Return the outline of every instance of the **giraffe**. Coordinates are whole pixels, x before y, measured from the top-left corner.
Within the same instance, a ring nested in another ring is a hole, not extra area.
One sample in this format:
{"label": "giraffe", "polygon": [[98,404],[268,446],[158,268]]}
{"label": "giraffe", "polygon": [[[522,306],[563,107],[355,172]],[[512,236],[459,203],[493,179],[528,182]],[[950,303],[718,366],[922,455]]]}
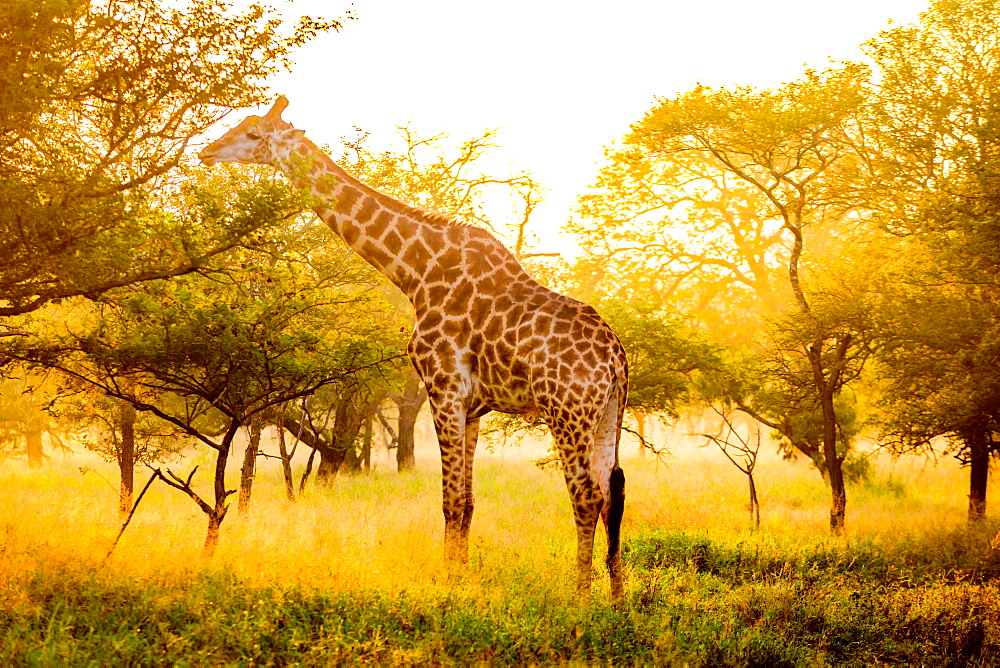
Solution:
{"label": "giraffe", "polygon": [[595,528],[602,518],[608,540],[607,563],[613,603],[622,599],[623,579],[619,545],[626,481],[618,460],[618,446],[628,387],[627,359],[620,340],[592,307],[543,287],[530,277],[505,247],[484,229],[456,223],[442,214],[413,207],[380,192],[350,175],[281,116],[289,101],[281,95],[264,117],[251,115],[199,153],[202,162],[210,165],[222,162],[271,165],[281,170],[296,187],[311,193],[316,214],[357,253],[392,281],[412,303],[417,320],[406,351],[425,385],[441,452],[446,563],[467,563],[469,535],[474,505],[472,482],[474,456],[481,418],[490,411],[541,416],[549,427],[560,454],[575,519],[577,538],[576,585],[579,596],[590,597]]}

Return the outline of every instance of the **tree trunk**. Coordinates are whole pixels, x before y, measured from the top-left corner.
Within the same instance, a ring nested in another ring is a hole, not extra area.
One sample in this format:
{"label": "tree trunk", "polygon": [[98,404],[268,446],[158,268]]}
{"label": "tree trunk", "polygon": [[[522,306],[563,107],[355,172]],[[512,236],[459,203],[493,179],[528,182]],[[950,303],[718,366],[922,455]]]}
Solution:
{"label": "tree trunk", "polygon": [[837,451],[837,424],[832,391],[825,388],[819,393],[823,420],[823,440],[824,456],[832,497],[832,502],[830,514],[830,527],[833,535],[838,536],[844,534],[846,514],[846,491],[842,469],[842,460]]}
{"label": "tree trunk", "polygon": [[363,469],[362,466],[363,462],[362,458],[353,447],[350,447],[345,449],[343,462],[341,467],[344,473],[352,475],[356,475],[361,473]]}
{"label": "tree trunk", "polygon": [[362,461],[363,469],[366,473],[371,471],[371,451],[373,436],[373,416],[370,412],[365,419],[362,449]]}
{"label": "tree trunk", "polygon": [[218,543],[221,524],[227,514],[229,506],[226,502],[230,493],[225,486],[225,476],[227,463],[233,440],[241,425],[237,420],[233,420],[230,425],[217,452],[214,480],[214,505],[208,513],[209,522],[203,554],[207,558],[211,559]]}
{"label": "tree trunk", "polygon": [[26,452],[29,465],[30,468],[39,468],[43,466],[44,460],[44,456],[42,442],[42,431],[39,429],[32,429],[26,432],[25,436],[26,440]]}
{"label": "tree trunk", "polygon": [[636,430],[639,440],[639,446],[638,455],[641,460],[645,460],[647,448],[646,445],[646,419],[645,415],[635,410],[630,410],[632,417],[635,421],[636,425]]}
{"label": "tree trunk", "polygon": [[320,462],[316,469],[316,483],[327,485],[331,484],[339,471],[344,458],[345,451],[338,452],[330,448],[317,449],[320,456]]}
{"label": "tree trunk", "polygon": [[135,452],[135,432],[136,410],[132,403],[122,402],[120,406],[121,410],[119,428],[121,436],[121,446],[118,455],[118,462],[120,474],[120,488],[119,509],[120,517],[124,520],[130,513],[133,505]]}
{"label": "tree trunk", "polygon": [[399,413],[397,443],[397,470],[400,472],[413,470],[415,466],[415,426],[420,409],[427,397],[426,390],[422,382],[414,369],[409,369],[403,393],[396,401]]}
{"label": "tree trunk", "polygon": [[224,510],[220,516],[218,512],[209,513],[209,520],[205,543],[203,549],[203,558],[206,560],[211,560],[218,545],[221,525],[225,513]]}
{"label": "tree trunk", "polygon": [[[301,441],[313,449],[313,454],[318,453],[320,457],[320,462],[316,470],[316,481],[327,485],[333,480],[340,469],[346,454],[346,448],[338,448],[333,446],[320,436],[313,433],[309,428],[304,426],[295,419],[286,416],[283,420],[283,426],[288,431],[299,434]],[[300,494],[304,488],[306,479],[311,471],[312,458],[310,458],[300,486]]]}
{"label": "tree trunk", "polygon": [[301,478],[299,488],[299,495],[303,494],[306,483],[312,471],[317,450],[314,447],[311,451],[307,460],[306,466]]}
{"label": "tree trunk", "polygon": [[[278,444],[282,467],[286,496],[288,500],[294,502],[296,499],[294,489],[294,483],[291,466],[291,456],[287,449],[285,439],[285,430],[283,426],[279,424],[278,433]],[[282,408],[282,416],[284,414]]]}
{"label": "tree trunk", "polygon": [[331,445],[340,458],[339,468],[350,474],[361,473],[361,461],[355,446],[364,424],[364,412],[356,394],[343,395],[337,405],[334,423],[331,433]]}
{"label": "tree trunk", "polygon": [[241,472],[241,478],[238,501],[238,516],[245,516],[249,510],[252,488],[255,475],[256,461],[258,455],[262,426],[262,420],[259,412],[251,418],[250,429],[250,437],[245,452]]}
{"label": "tree trunk", "polygon": [[985,518],[987,505],[987,492],[990,455],[985,430],[977,426],[971,432],[967,440],[969,454],[970,476],[970,487],[968,513],[968,521],[973,524]]}

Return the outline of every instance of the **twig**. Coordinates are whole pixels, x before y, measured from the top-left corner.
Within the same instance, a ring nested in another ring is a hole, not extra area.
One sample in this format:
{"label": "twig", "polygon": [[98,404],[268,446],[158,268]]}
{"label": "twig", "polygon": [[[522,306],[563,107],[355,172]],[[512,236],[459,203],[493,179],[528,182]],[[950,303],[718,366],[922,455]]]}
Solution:
{"label": "twig", "polygon": [[637,437],[643,447],[649,450],[659,458],[661,458],[669,454],[669,450],[666,448],[656,448],[654,444],[636,431],[622,424],[621,430]]}
{"label": "twig", "polygon": [[129,514],[123,524],[116,538],[104,559],[105,562],[110,558],[136,511],[141,500],[152,483],[159,475],[159,471],[155,470],[137,498]]}
{"label": "twig", "polygon": [[167,473],[173,480],[166,477],[158,468],[156,473],[165,483],[174,488],[184,492],[208,515],[212,515],[213,510],[191,487],[190,483],[198,467],[196,465],[185,481],[168,469]]}

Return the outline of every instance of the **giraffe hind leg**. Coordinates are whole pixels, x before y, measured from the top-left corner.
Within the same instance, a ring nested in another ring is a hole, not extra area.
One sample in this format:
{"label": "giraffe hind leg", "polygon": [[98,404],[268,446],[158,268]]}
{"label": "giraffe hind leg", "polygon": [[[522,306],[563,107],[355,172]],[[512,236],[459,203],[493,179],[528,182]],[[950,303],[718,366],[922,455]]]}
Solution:
{"label": "giraffe hind leg", "polygon": [[612,602],[617,604],[623,593],[623,577],[620,550],[620,537],[625,499],[625,474],[618,464],[618,446],[622,414],[619,390],[614,389],[605,408],[596,434],[592,455],[592,466],[599,482],[604,502],[600,513],[606,529],[608,547],[606,563],[609,572]]}
{"label": "giraffe hind leg", "polygon": [[583,454],[566,447],[566,442],[556,436],[562,454],[564,474],[573,507],[577,538],[577,594],[582,599],[589,597],[591,589],[592,570],[595,530],[602,511],[603,501],[601,490],[592,475]]}

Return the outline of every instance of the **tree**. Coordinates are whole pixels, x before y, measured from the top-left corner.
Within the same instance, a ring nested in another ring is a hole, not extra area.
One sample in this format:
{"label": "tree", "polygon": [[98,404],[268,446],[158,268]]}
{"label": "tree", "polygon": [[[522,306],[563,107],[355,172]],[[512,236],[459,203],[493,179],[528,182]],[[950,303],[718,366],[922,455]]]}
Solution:
{"label": "tree", "polygon": [[[58,405],[58,418],[60,422],[75,425],[83,432],[78,438],[89,449],[108,461],[116,462],[119,470],[120,487],[118,509],[123,520],[134,508],[134,473],[137,465],[155,466],[178,454],[190,441],[174,427],[151,414],[138,412],[133,402],[112,398],[91,387],[83,387]],[[133,400],[145,402],[155,401],[150,396],[138,397],[133,391]],[[160,397],[157,401],[170,401],[170,397]]]}
{"label": "tree", "polygon": [[721,424],[715,434],[700,434],[707,439],[707,443],[714,443],[732,464],[747,477],[749,490],[749,501],[748,505],[751,521],[755,529],[760,529],[760,507],[754,477],[754,470],[760,448],[761,432],[759,423],[755,423],[756,427],[753,439],[748,434],[745,438],[733,423],[731,416],[725,411],[713,406],[714,410],[721,419]]}
{"label": "tree", "polygon": [[[259,234],[192,274],[109,291],[94,299],[91,315],[66,324],[64,330],[20,342],[19,357],[59,371],[162,419],[204,447],[214,450],[216,458],[212,496],[206,501],[194,488],[195,467],[185,478],[168,470],[160,479],[191,496],[208,518],[205,553],[212,554],[229,506],[225,473],[235,435],[260,413],[335,383],[347,391],[383,365],[401,358],[401,342],[385,336],[384,323],[371,315],[380,312],[378,292],[372,288],[373,271],[332,241],[332,232],[315,221],[290,218],[300,203],[287,187],[265,179],[241,184],[234,176],[232,181],[191,188],[190,201],[205,225],[212,225],[218,216],[256,217],[268,235]],[[171,398],[147,403],[146,397]]]}
{"label": "tree", "polygon": [[11,369],[0,383],[0,444],[3,448],[3,456],[24,456],[32,469],[43,467],[46,457],[42,438],[47,434],[52,445],[64,447],[61,426],[57,424],[51,411],[53,405],[60,397],[60,392],[50,373],[31,373],[27,368]]}
{"label": "tree", "polygon": [[879,406],[882,410],[874,419],[882,445],[898,454],[942,449],[970,467],[968,518],[971,523],[981,520],[986,512],[989,459],[1000,450],[1000,379],[996,371],[1000,362],[1000,319],[995,302],[974,298],[965,286],[938,286],[935,290],[918,290],[887,301],[881,312],[885,344],[878,355],[884,389]]}
{"label": "tree", "polygon": [[[823,452],[832,491],[831,530],[836,534],[843,532],[846,503],[835,401],[842,386],[857,374],[867,355],[863,329],[849,319],[840,318],[826,295],[821,252],[825,234],[829,235],[832,221],[845,226],[853,219],[856,203],[849,192],[859,163],[850,137],[866,98],[867,70],[850,64],[840,69],[806,73],[803,79],[768,92],[745,88],[711,90],[703,86],[671,100],[664,100],[636,124],[626,141],[646,153],[670,157],[698,156],[764,196],[767,217],[776,221],[791,243],[786,262],[788,286],[792,295],[792,308],[783,314],[779,329],[782,335],[774,352],[788,373],[781,380],[805,388],[814,406],[822,413]],[[762,407],[744,404],[752,413],[762,414]]]}
{"label": "tree", "polygon": [[397,470],[402,471],[409,471],[415,468],[415,428],[420,409],[427,398],[427,392],[415,369],[407,368],[402,391],[389,396],[396,406],[398,418],[397,422],[398,426],[396,437],[396,452]]}
{"label": "tree", "polygon": [[[612,294],[625,301],[658,301],[683,314],[693,328],[722,348],[699,382],[699,393],[728,405],[738,396],[753,397],[757,416],[775,430],[779,446],[787,458],[805,455],[827,481],[822,444],[822,418],[810,392],[777,381],[788,374],[786,356],[795,353],[798,343],[787,335],[796,329],[785,312],[795,299],[787,277],[791,250],[789,237],[766,192],[750,184],[706,151],[650,151],[632,136],[607,151],[608,160],[591,189],[582,198],[568,229],[578,235],[585,253],[573,275],[574,288],[590,299],[592,294]],[[823,274],[813,278],[812,292],[853,307],[866,301],[853,286],[872,283],[863,271],[877,265],[839,245],[836,221],[813,221],[808,226],[810,266],[823,266]],[[860,471],[862,462],[847,451],[860,425],[852,422],[846,401],[836,399],[840,444],[839,451],[853,471]],[[858,325],[864,322],[854,310]]]}
{"label": "tree", "polygon": [[321,31],[339,28],[339,22],[301,18],[290,35],[282,35],[280,19],[258,4],[236,15],[221,0],[188,0],[180,6],[152,0],[12,0],[0,6],[0,258],[0,317],[27,313],[53,301],[76,295],[92,295],[137,281],[188,273],[233,244],[252,227],[203,228],[163,207],[173,194],[174,168],[183,163],[187,145],[229,111],[264,100],[264,78],[287,64],[290,52]]}
{"label": "tree", "polygon": [[996,342],[1000,324],[1000,287],[997,270],[1000,256],[1000,168],[996,159],[1000,152],[1000,4],[993,0],[935,0],[917,24],[889,29],[865,45],[880,74],[867,124],[870,204],[886,232],[897,237],[904,256],[913,260],[897,268],[897,287],[887,292],[880,319],[886,344],[880,360],[888,388],[878,421],[884,443],[897,452],[932,447],[943,437],[946,449],[970,466],[969,518],[972,522],[985,516],[989,456],[1000,451],[1000,402],[995,371],[1000,355]]}
{"label": "tree", "polygon": [[781,225],[774,215],[765,194],[700,153],[660,153],[629,143],[607,151],[607,161],[590,190],[582,196],[568,230],[578,235],[584,254],[578,274],[581,291],[612,295],[626,301],[634,298],[666,301],[700,323],[717,341],[736,346],[745,341],[747,329],[758,330],[762,318],[776,315],[791,296],[788,286],[782,284],[780,269],[789,254]]}

